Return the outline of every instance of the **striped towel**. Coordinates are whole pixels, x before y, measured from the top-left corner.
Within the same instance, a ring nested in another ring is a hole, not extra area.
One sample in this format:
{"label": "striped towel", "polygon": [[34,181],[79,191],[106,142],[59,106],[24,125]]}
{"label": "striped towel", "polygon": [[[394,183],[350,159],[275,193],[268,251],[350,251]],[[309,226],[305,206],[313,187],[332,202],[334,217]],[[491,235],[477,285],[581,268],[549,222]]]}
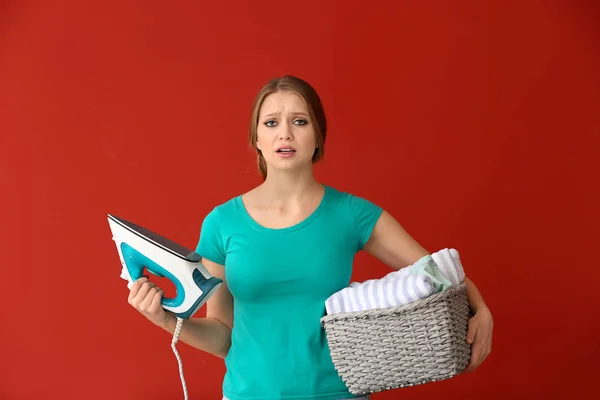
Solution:
{"label": "striped towel", "polygon": [[465,277],[465,274],[461,263],[459,254],[457,250],[452,248],[451,249],[445,248],[431,255],[431,257],[445,277],[450,281],[453,286],[457,286],[463,282]]}
{"label": "striped towel", "polygon": [[373,279],[362,282],[353,282],[348,286],[330,296],[325,302],[327,314],[346,312],[363,311],[404,305],[443,291],[451,286],[460,284],[464,279],[464,272],[460,261],[458,252],[454,249],[447,248],[430,255],[424,256],[414,264],[388,274],[380,279]]}

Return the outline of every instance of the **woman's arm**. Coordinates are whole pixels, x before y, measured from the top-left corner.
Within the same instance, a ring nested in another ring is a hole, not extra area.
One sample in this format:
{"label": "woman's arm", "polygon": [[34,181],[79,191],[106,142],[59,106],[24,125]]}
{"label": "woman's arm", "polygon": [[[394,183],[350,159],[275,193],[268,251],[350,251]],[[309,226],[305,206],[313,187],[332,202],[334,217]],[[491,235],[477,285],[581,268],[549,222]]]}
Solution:
{"label": "woman's arm", "polygon": [[405,230],[387,211],[383,210],[373,230],[369,239],[365,245],[363,250],[375,257],[390,267],[397,270],[412,264],[430,253],[408,234]]}
{"label": "woman's arm", "polygon": [[[188,320],[184,320],[182,326],[180,333],[179,340],[195,348],[209,353],[221,358],[225,358],[229,350],[231,343],[231,333],[233,322],[233,301],[232,296],[227,286],[224,274],[224,267],[203,258],[202,262],[212,276],[224,280],[221,286],[206,303],[207,310],[205,318],[192,318]],[[173,335],[176,325],[176,318],[173,314],[169,314],[168,320],[161,327]]]}
{"label": "woman's arm", "polygon": [[468,296],[468,300],[471,308],[474,313],[482,309],[487,307],[482,296],[472,280],[465,276],[464,280],[467,287]]}
{"label": "woman's arm", "polygon": [[[384,210],[376,224],[369,240],[364,247],[364,250],[392,268],[397,270],[412,264],[430,253],[408,234],[405,230],[389,213]],[[469,344],[473,344],[472,350],[471,361],[466,371],[473,371],[487,356],[491,351],[493,324],[492,316],[481,294],[471,279],[465,276],[464,281],[467,288],[467,295],[469,303],[474,315],[469,321],[467,336],[466,340]]]}
{"label": "woman's arm", "polygon": [[[364,247],[365,251],[392,268],[397,270],[412,264],[430,253],[413,238],[406,231],[393,216],[384,210],[376,224],[369,240]],[[469,302],[474,313],[479,309],[486,306],[483,298],[474,283],[467,277],[465,277],[465,283],[467,287]]]}
{"label": "woman's arm", "polygon": [[[211,354],[224,359],[228,352],[231,342],[231,332],[229,328],[216,319],[205,317],[207,318],[192,318],[184,321],[179,336],[179,340],[197,349]],[[176,320],[175,316],[171,314],[166,324],[161,327],[171,334],[173,334],[176,327]]]}

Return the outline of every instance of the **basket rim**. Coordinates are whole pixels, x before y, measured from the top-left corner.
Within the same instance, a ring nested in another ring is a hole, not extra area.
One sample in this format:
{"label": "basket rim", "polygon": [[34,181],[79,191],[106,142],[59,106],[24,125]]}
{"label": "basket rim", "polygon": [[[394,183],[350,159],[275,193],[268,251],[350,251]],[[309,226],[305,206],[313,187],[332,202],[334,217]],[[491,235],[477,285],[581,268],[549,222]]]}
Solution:
{"label": "basket rim", "polygon": [[425,307],[433,302],[439,301],[460,292],[466,292],[467,289],[466,284],[463,280],[459,285],[451,286],[446,290],[442,292],[435,293],[425,298],[423,298],[407,304],[392,307],[382,308],[377,308],[361,311],[346,312],[324,315],[320,320],[322,326],[329,322],[341,320],[365,318],[371,317],[384,316],[395,314],[399,314]]}

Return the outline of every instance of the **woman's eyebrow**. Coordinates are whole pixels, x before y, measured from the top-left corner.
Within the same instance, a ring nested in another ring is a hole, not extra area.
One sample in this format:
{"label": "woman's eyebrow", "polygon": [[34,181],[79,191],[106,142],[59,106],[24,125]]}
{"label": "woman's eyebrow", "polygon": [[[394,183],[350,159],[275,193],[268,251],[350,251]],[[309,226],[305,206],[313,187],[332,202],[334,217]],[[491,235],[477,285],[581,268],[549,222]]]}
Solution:
{"label": "woman's eyebrow", "polygon": [[[279,112],[276,112],[272,113],[266,114],[260,117],[262,118],[260,119],[268,117],[279,116],[280,114]],[[304,112],[291,112],[290,115],[301,116],[302,116],[309,117],[307,116],[309,115]]]}

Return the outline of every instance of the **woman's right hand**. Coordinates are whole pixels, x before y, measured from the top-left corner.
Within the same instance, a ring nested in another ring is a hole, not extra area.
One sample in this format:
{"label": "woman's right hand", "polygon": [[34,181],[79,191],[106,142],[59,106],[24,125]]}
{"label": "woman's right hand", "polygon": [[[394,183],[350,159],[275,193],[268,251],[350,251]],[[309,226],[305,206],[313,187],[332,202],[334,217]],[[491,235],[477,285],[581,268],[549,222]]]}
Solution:
{"label": "woman's right hand", "polygon": [[130,290],[128,298],[128,303],[152,322],[160,327],[166,327],[171,315],[164,310],[161,304],[161,302],[164,292],[152,282],[151,283],[147,277],[142,277],[134,282]]}

